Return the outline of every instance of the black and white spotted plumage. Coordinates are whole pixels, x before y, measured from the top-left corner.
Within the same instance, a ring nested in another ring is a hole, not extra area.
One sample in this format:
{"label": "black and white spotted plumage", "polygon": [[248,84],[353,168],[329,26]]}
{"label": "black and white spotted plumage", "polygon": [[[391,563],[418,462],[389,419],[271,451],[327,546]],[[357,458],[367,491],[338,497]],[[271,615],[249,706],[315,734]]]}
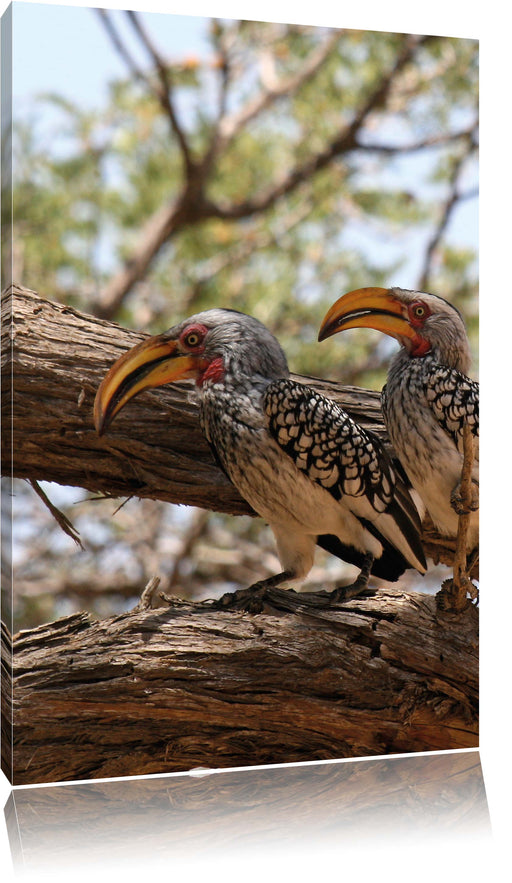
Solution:
{"label": "black and white spotted plumage", "polygon": [[282,380],[271,384],[267,387],[263,400],[263,407],[268,420],[269,432],[279,445],[310,478],[326,489],[338,500],[347,495],[354,496],[365,495],[377,511],[384,511],[392,500],[393,492],[389,460],[381,456],[381,448],[376,443],[376,439],[353,421],[337,404],[318,393],[290,380]]}
{"label": "black and white spotted plumage", "polygon": [[[398,529],[408,541],[413,554],[419,561],[423,561],[423,551],[418,536],[421,526],[419,515],[404,482],[393,466],[391,460],[377,436],[361,427],[336,403],[308,387],[288,379],[270,383],[263,397],[263,406],[270,435],[308,478],[329,492],[331,496],[356,514],[367,529],[379,539],[384,549],[383,560],[374,561],[373,573],[388,579],[398,578],[402,571],[403,561],[390,540]],[[324,539],[318,544],[329,549],[329,543]]]}
{"label": "black and white spotted plumage", "polygon": [[426,399],[436,419],[447,434],[451,437],[459,452],[463,454],[463,430],[465,424],[469,424],[473,435],[477,440],[479,436],[479,384],[455,369],[439,364],[428,365],[428,359],[425,358],[426,365],[423,374]]}
{"label": "black and white spotted plumage", "polygon": [[[425,559],[419,538],[420,518],[402,479],[397,476],[379,440],[356,424],[339,406],[308,387],[289,379],[285,356],[268,330],[254,319],[226,312],[223,336],[217,326],[211,342],[212,359],[221,354],[225,368],[222,377],[199,383],[200,422],[219,462],[242,495],[269,524],[274,532],[283,569],[301,580],[312,567],[315,543],[347,561],[361,567],[368,552],[374,556],[373,574],[395,581],[409,565],[424,573]],[[192,321],[207,322],[202,313]],[[259,354],[257,371],[251,361]]]}
{"label": "black and white spotted plumage", "polygon": [[258,320],[235,311],[218,309],[198,313],[163,334],[143,342],[122,357],[105,378],[96,396],[95,421],[100,433],[132,396],[143,390],[184,377],[195,377],[201,425],[217,460],[245,500],[269,524],[274,534],[283,572],[265,581],[265,586],[304,580],[313,564],[316,544],[361,568],[361,578],[356,581],[357,587],[365,587],[369,571],[394,582],[409,566],[423,573],[427,567],[419,537],[420,519],[402,478],[397,474],[379,440],[358,426],[338,405],[290,378],[286,358],[277,340]]}
{"label": "black and white spotted plumage", "polygon": [[437,529],[443,535],[455,537],[458,529],[460,484],[463,462],[463,429],[466,424],[471,428],[474,452],[470,527],[468,531],[468,552],[478,544],[478,418],[479,384],[468,376],[471,358],[466,328],[458,310],[444,299],[433,294],[396,288],[387,289],[367,288],[348,293],[339,299],[326,316],[320,334],[322,338],[343,329],[363,326],[377,329],[397,339],[402,346],[391,361],[386,384],[382,394],[382,407],[389,438],[404,470]]}

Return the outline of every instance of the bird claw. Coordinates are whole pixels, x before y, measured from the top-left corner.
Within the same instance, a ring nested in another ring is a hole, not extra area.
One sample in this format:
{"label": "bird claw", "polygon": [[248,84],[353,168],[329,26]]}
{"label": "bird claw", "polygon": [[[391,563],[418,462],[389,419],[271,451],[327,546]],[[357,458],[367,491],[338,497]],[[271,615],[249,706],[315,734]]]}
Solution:
{"label": "bird claw", "polygon": [[215,604],[218,609],[243,611],[251,613],[261,613],[264,608],[264,601],[266,593],[266,587],[255,588],[251,587],[224,594],[220,598]]}
{"label": "bird claw", "polygon": [[337,587],[328,596],[330,604],[344,603],[357,598],[372,597],[376,595],[376,590],[369,588],[367,584],[358,583],[357,580],[350,585]]}
{"label": "bird claw", "polygon": [[275,588],[287,580],[293,579],[293,573],[284,571],[276,575],[256,582],[247,588],[224,594],[214,605],[220,609],[228,609],[245,611],[251,613],[262,613],[265,607],[265,601],[267,601],[267,606],[275,606],[276,599],[274,595],[278,596],[282,594]]}
{"label": "bird claw", "polygon": [[471,488],[472,492],[472,496],[470,501],[463,499],[461,492],[461,481],[456,485],[451,494],[450,499],[451,505],[457,515],[469,514],[470,512],[479,510],[479,483],[473,479]]}
{"label": "bird claw", "polygon": [[479,593],[477,588],[472,582],[467,575],[464,575],[461,587],[457,587],[453,578],[449,578],[443,581],[440,591],[435,596],[437,610],[443,612],[460,613],[478,604]]}
{"label": "bird claw", "polygon": [[273,611],[278,610],[292,612],[304,607],[317,608],[324,608],[358,598],[375,596],[376,591],[367,586],[373,560],[369,555],[359,575],[353,583],[335,588],[332,592],[321,591],[311,592],[297,592],[292,589],[280,589],[281,584],[293,578],[293,574],[286,571],[269,578],[261,580],[244,589],[222,595],[214,604],[216,609],[245,611],[253,614],[262,613],[265,609]]}
{"label": "bird claw", "polygon": [[343,603],[358,597],[371,597],[375,595],[376,591],[369,588],[368,584],[374,559],[371,554],[367,554],[360,572],[358,576],[353,583],[335,588],[329,595],[330,603]]}

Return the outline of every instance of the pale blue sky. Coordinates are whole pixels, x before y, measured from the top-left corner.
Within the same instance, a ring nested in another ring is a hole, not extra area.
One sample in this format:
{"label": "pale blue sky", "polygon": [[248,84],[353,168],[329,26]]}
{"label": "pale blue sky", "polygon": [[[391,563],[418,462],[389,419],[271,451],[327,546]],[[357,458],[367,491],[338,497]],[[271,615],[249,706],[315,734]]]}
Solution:
{"label": "pale blue sky", "polygon": [[[22,110],[29,98],[38,92],[55,91],[87,106],[95,106],[106,97],[106,85],[109,80],[126,75],[127,69],[113,48],[94,8],[13,2],[13,94],[15,111]],[[201,51],[205,46],[201,36],[206,20],[201,17],[144,13],[150,32],[158,36],[159,44],[171,58]],[[116,25],[130,41],[130,46],[140,62],[146,61],[137,41],[132,40],[132,30],[125,22],[122,13],[116,12]]]}

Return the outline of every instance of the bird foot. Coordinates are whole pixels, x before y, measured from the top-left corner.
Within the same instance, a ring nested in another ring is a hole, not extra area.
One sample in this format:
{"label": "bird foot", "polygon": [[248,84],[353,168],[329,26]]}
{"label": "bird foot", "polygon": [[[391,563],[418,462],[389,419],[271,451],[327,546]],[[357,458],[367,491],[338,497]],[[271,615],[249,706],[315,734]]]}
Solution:
{"label": "bird foot", "polygon": [[337,587],[332,591],[298,592],[292,589],[280,589],[279,585],[296,577],[293,573],[285,571],[255,583],[247,588],[224,594],[212,604],[215,609],[245,611],[253,614],[262,612],[266,609],[272,611],[276,610],[293,612],[302,607],[324,608],[351,600],[357,597],[370,597],[375,595],[376,591],[368,587],[368,582],[374,557],[367,555],[361,572],[352,584]]}
{"label": "bird foot", "polygon": [[360,572],[355,581],[351,584],[338,587],[329,595],[330,603],[343,603],[358,597],[370,597],[376,594],[375,590],[369,588],[368,584],[374,559],[371,554],[367,554]]}
{"label": "bird foot", "polygon": [[270,578],[258,581],[247,588],[224,594],[214,603],[215,609],[234,610],[238,610],[253,613],[260,613],[264,611],[266,601],[273,606],[275,592],[271,594],[271,590],[286,580],[293,579],[293,574],[287,572],[283,572]]}
{"label": "bird foot", "polygon": [[254,591],[251,585],[251,587],[222,595],[214,605],[217,609],[230,610],[238,610],[253,613],[262,613],[264,606],[264,602],[266,591],[261,589]]}
{"label": "bird foot", "polygon": [[353,583],[346,585],[338,586],[330,592],[323,591],[319,592],[302,592],[297,594],[297,598],[300,604],[315,607],[329,607],[341,603],[345,603],[356,598],[372,597],[377,594],[376,590],[369,587],[368,582],[373,562],[373,558],[368,556],[360,573]]}
{"label": "bird foot", "polygon": [[299,612],[301,608],[322,609],[341,604],[356,598],[371,597],[376,594],[376,590],[372,589],[356,581],[349,585],[337,587],[332,592],[322,591],[298,592],[292,589],[284,589],[257,583],[247,588],[224,594],[221,598],[213,602],[214,608],[220,610],[237,610],[254,614],[279,611],[290,612]]}
{"label": "bird foot", "polygon": [[472,479],[471,491],[472,495],[470,500],[463,499],[461,491],[461,482],[457,483],[452,492],[450,498],[451,505],[457,515],[469,514],[470,512],[479,510],[479,483],[474,479]]}
{"label": "bird foot", "polygon": [[370,589],[368,585],[369,584],[357,581],[349,585],[337,587],[328,595],[329,604],[345,603],[356,598],[371,597],[375,596],[377,593],[375,589]]}
{"label": "bird foot", "polygon": [[456,584],[454,578],[449,578],[443,581],[440,591],[435,596],[437,609],[442,612],[460,613],[469,608],[478,604],[478,589],[466,575],[464,577],[460,586]]}

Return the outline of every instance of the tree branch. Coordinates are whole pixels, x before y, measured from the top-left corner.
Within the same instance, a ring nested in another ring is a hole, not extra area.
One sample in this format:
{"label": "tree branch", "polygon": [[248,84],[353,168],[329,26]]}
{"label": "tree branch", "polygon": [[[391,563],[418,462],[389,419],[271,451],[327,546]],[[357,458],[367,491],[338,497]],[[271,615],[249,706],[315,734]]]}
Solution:
{"label": "tree branch", "polygon": [[149,91],[159,99],[158,90],[155,90],[155,86],[143,71],[139,67],[131,55],[118,34],[108,10],[100,8],[94,10],[98,15],[103,26],[114,47],[126,65],[133,78],[142,82],[146,85]]}
{"label": "tree branch", "polygon": [[[206,196],[206,185],[213,155],[206,154],[202,161],[197,162],[179,197],[161,208],[152,216],[144,227],[140,242],[136,247],[131,259],[119,272],[114,275],[100,296],[96,313],[103,318],[112,317],[133,285],[142,277],[165,242],[189,224],[202,223],[208,219],[237,220],[250,217],[270,209],[282,198],[288,195],[317,173],[327,167],[334,159],[358,146],[357,137],[370,114],[384,106],[396,78],[420,48],[433,38],[407,35],[402,39],[402,46],[392,67],[381,79],[350,125],[342,130],[325,149],[310,157],[259,194],[249,199],[236,203],[215,203]],[[312,67],[320,63],[319,57],[310,62]],[[240,130],[236,124],[232,132]],[[266,100],[260,95],[260,102]],[[209,150],[213,151],[212,143]]]}
{"label": "tree branch", "polygon": [[473,491],[472,480],[474,457],[474,449],[472,429],[469,424],[465,422],[463,430],[463,466],[460,485],[460,497],[463,510],[459,515],[456,551],[454,566],[454,584],[460,604],[465,598],[468,588],[471,584],[467,571],[467,538],[473,502]]}
{"label": "tree branch", "polygon": [[434,596],[380,591],[377,597],[318,611],[302,607],[299,594],[286,590],[287,612],[277,607],[256,616],[216,610],[209,603],[195,604],[175,600],[156,609],[138,607],[129,613],[99,622],[82,613],[15,635],[12,666],[10,635],[3,631],[6,688],[2,692],[4,732],[13,733],[12,754],[9,738],[2,739],[2,768],[14,784],[174,772],[200,766],[214,768],[476,747],[478,743],[478,612],[474,607],[459,616],[438,613]]}
{"label": "tree branch", "polygon": [[[478,499],[475,495],[472,476],[474,459],[474,442],[472,430],[469,423],[465,423],[463,429],[463,463],[460,483],[454,490],[452,496],[452,505],[454,505],[454,494],[458,504],[456,510],[459,516],[453,567],[453,578],[445,580],[437,597],[437,603],[442,609],[457,612],[462,610],[477,597],[478,593],[470,578],[473,566],[478,560],[478,552],[473,552],[468,563],[467,552],[467,536],[470,523],[471,513],[478,505]],[[468,594],[472,600],[468,602]]]}
{"label": "tree branch", "polygon": [[30,483],[37,496],[40,498],[62,530],[69,537],[84,551],[84,548],[79,533],[73,525],[69,518],[63,513],[52,503],[39,485],[37,481],[31,479]]}
{"label": "tree branch", "polygon": [[[194,388],[188,383],[179,383],[138,396],[118,417],[105,437],[98,438],[93,425],[92,414],[95,393],[109,366],[124,352],[146,336],[43,299],[28,289],[13,285],[2,295],[2,474],[36,481],[45,480],[84,488],[107,496],[157,499],[233,514],[254,514],[216,464],[199,425],[197,404],[189,397]],[[356,421],[386,440],[381,414],[379,393],[307,377],[295,377],[340,403]],[[453,561],[454,544],[426,526],[429,553],[447,565]]]}
{"label": "tree branch", "polygon": [[312,52],[299,71],[274,83],[264,84],[263,90],[239,110],[219,120],[216,144],[216,150],[223,148],[237,135],[244,126],[281,98],[291,96],[321,68],[341,38],[342,32],[336,31],[330,34],[323,43]]}
{"label": "tree branch", "polygon": [[289,171],[278,181],[273,183],[265,190],[250,199],[229,205],[224,204],[210,205],[209,210],[212,216],[224,219],[242,219],[269,209],[279,200],[293,191],[301,184],[326,167],[336,158],[344,153],[359,147],[358,135],[370,114],[384,106],[396,78],[406,65],[410,63],[418,49],[432,38],[407,35],[403,38],[402,47],[391,69],[381,77],[379,82],[350,124],[342,129],[326,147]]}
{"label": "tree branch", "polygon": [[132,11],[125,11],[127,16],[139,38],[153,61],[160,81],[160,88],[156,91],[161,104],[171,123],[171,130],[176,137],[180,146],[184,162],[186,179],[190,179],[194,173],[195,167],[189,146],[182,127],[178,119],[173,100],[173,86],[170,69],[150,39],[137,14]]}
{"label": "tree branch", "polygon": [[475,126],[472,124],[471,126],[461,130],[432,136],[419,141],[408,144],[398,144],[370,143],[357,140],[357,149],[366,152],[373,152],[394,155],[405,153],[413,153],[429,149],[433,147],[444,146],[462,140],[466,140],[474,134]]}
{"label": "tree branch", "polygon": [[418,283],[418,290],[423,291],[428,290],[433,260],[457,205],[464,199],[474,195],[474,190],[467,194],[459,193],[459,182],[466,161],[476,148],[474,140],[475,127],[470,134],[465,136],[468,143],[467,149],[458,157],[454,161],[449,183],[449,193],[442,207],[440,218],[426,249],[424,263],[420,279]]}
{"label": "tree branch", "polygon": [[127,66],[132,76],[145,85],[148,90],[159,102],[171,125],[171,133],[176,136],[182,152],[186,176],[189,177],[193,167],[189,147],[176,114],[171,97],[171,83],[168,68],[149,40],[135,13],[127,11],[127,15],[142,42],[150,54],[155,66],[160,82],[156,83],[138,66],[121,39],[106,9],[97,9],[96,11],[113,45]]}

